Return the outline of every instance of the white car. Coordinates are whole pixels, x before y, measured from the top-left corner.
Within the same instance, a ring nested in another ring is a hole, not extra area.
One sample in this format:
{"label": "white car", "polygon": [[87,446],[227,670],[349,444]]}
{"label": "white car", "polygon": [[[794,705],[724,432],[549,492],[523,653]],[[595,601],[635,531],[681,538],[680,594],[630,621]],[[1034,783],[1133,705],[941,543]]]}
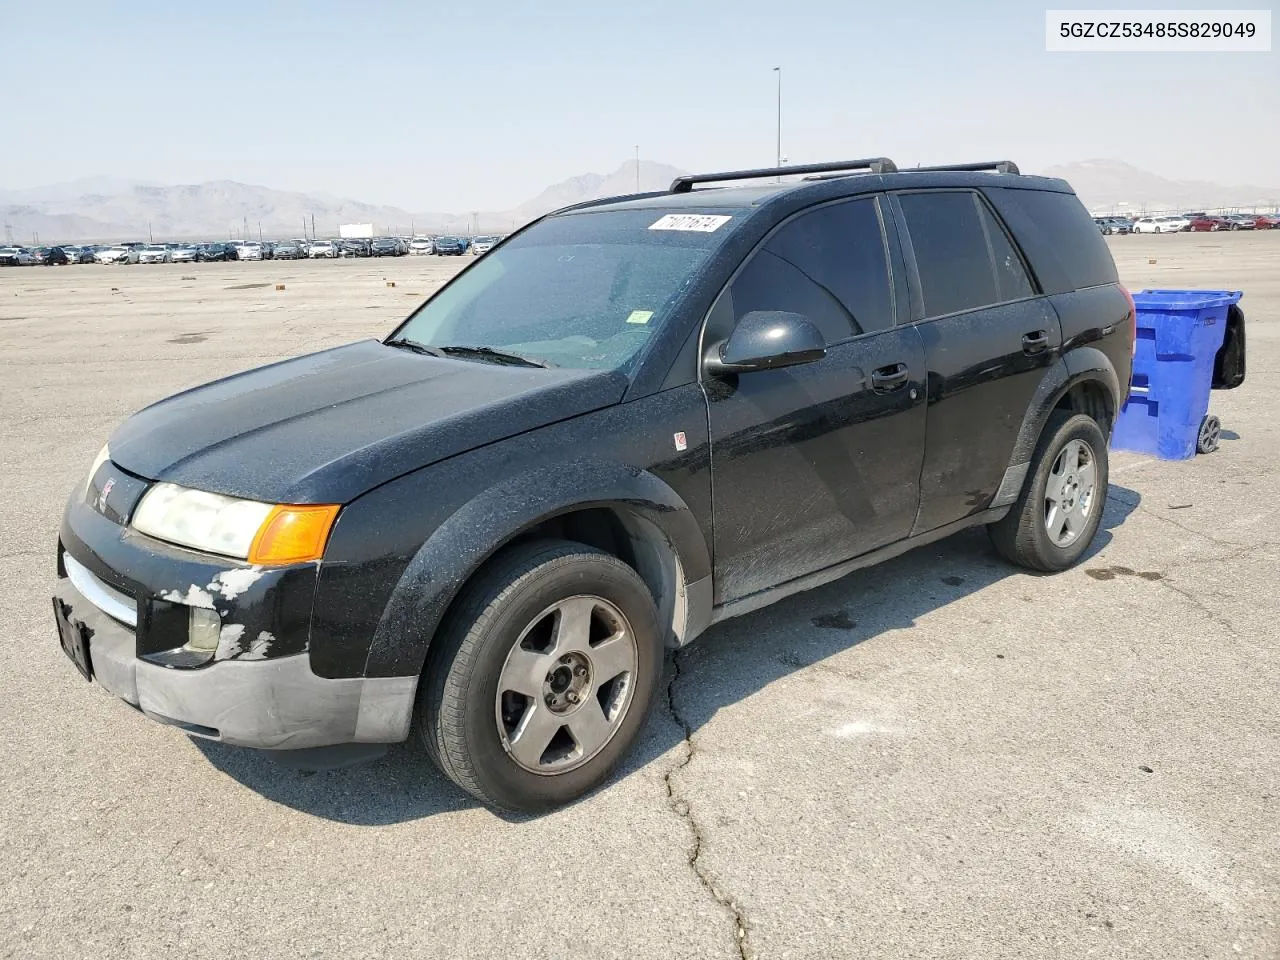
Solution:
{"label": "white car", "polygon": [[1190,220],[1184,217],[1163,216],[1140,218],[1134,222],[1133,233],[1167,233],[1180,232],[1190,227]]}
{"label": "white car", "polygon": [[182,245],[171,250],[171,261],[176,263],[179,262],[195,262],[197,258],[197,248],[194,246]]}
{"label": "white car", "polygon": [[98,250],[94,254],[95,262],[104,264],[117,263],[139,263],[139,249],[126,247],[122,245],[111,245]]}
{"label": "white car", "polygon": [[24,266],[38,264],[38,259],[28,248],[13,246],[0,248],[0,265]]}
{"label": "white car", "polygon": [[433,253],[434,249],[434,244],[430,238],[420,237],[412,240],[409,244],[409,253],[412,255],[429,255]]}
{"label": "white car", "polygon": [[164,245],[153,244],[142,247],[137,253],[137,263],[165,263],[171,261],[170,250]]}
{"label": "white car", "polygon": [[481,255],[490,251],[497,241],[494,237],[478,237],[473,240],[471,246],[471,251],[473,255]]}
{"label": "white car", "polygon": [[240,260],[256,260],[260,261],[264,259],[263,249],[261,244],[256,242],[245,242],[236,245],[237,257]]}
{"label": "white car", "polygon": [[336,258],[338,255],[338,249],[337,244],[330,240],[318,240],[311,242],[308,246],[307,250],[309,258]]}

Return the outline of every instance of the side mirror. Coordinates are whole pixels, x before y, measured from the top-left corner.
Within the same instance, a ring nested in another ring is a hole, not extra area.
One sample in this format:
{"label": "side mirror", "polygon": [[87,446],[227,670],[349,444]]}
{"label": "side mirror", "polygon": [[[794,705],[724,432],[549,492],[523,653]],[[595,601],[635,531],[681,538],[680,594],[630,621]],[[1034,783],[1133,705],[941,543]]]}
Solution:
{"label": "side mirror", "polygon": [[800,314],[782,311],[751,311],[740,320],[728,339],[712,347],[704,360],[704,368],[714,376],[779,368],[812,362],[824,358],[826,351],[825,339],[810,319]]}

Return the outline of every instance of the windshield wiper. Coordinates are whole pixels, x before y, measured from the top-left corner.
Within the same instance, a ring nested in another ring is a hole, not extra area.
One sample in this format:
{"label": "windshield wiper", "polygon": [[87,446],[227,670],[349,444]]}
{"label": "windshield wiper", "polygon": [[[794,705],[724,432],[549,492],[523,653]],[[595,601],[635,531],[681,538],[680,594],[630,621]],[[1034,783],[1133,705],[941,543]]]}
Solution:
{"label": "windshield wiper", "polygon": [[407,338],[400,337],[384,341],[385,345],[397,348],[409,350],[413,352],[438,357],[443,357],[444,355],[440,350]]}
{"label": "windshield wiper", "polygon": [[505,364],[544,368],[551,367],[549,363],[515,353],[499,350],[486,346],[473,346],[451,345],[434,348],[442,354],[456,357],[476,359]]}

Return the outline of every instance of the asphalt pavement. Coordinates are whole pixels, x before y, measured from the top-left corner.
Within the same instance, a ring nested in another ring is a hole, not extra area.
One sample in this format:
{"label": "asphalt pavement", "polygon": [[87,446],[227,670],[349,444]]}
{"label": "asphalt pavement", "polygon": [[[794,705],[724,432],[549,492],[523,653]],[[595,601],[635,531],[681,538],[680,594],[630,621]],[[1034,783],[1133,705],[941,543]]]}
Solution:
{"label": "asphalt pavement", "polygon": [[56,532],[63,505],[113,426],[145,403],[235,370],[385,332],[461,264],[431,257],[368,261],[0,269],[0,953],[13,958],[289,957],[616,958],[1056,957],[1223,958],[1280,956],[1280,738],[1275,717],[1280,675],[1276,624],[1280,616],[1280,232],[1110,238],[1124,281],[1132,287],[1240,288],[1248,323],[1248,381],[1211,399],[1225,429],[1220,451],[1176,464],[1115,452],[1102,533],[1084,563],[1058,576],[1030,576],[999,561],[980,532],[967,532],[713,629],[668,664],[668,689],[636,750],[613,783],[570,808],[537,818],[500,816],[470,801],[409,746],[362,766],[311,774],[155,724],[83,681],[58,647],[50,610]]}

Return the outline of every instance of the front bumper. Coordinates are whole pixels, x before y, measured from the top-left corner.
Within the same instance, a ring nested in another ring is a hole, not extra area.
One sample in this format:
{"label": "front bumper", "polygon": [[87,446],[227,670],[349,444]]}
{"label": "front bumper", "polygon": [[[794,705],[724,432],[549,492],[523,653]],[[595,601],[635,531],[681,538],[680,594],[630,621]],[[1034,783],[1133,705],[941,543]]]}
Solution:
{"label": "front bumper", "polygon": [[242,746],[269,749],[297,749],[355,742],[374,743],[400,742],[408,736],[417,682],[414,677],[326,679],[312,673],[306,653],[264,661],[224,661],[196,670],[171,669],[136,658],[134,632],[95,607],[67,578],[59,579],[55,597],[70,608],[70,619],[84,623],[90,632],[89,651],[95,680],[107,691],[159,722],[177,726],[189,734]]}
{"label": "front bumper", "polygon": [[[73,623],[83,623],[94,678],[107,690],[160,721],[177,725],[190,733],[235,744],[270,749],[292,749],[354,742],[381,743],[402,741],[408,734],[418,678],[414,677],[325,679],[312,672],[309,638],[318,567],[312,564],[264,569],[172,546],[137,533],[126,522],[148,482],[107,461],[69,500],[59,535],[57,598]],[[179,668],[171,654],[188,640],[186,617],[189,606],[217,610],[221,626],[220,642],[210,662],[195,667]]]}

